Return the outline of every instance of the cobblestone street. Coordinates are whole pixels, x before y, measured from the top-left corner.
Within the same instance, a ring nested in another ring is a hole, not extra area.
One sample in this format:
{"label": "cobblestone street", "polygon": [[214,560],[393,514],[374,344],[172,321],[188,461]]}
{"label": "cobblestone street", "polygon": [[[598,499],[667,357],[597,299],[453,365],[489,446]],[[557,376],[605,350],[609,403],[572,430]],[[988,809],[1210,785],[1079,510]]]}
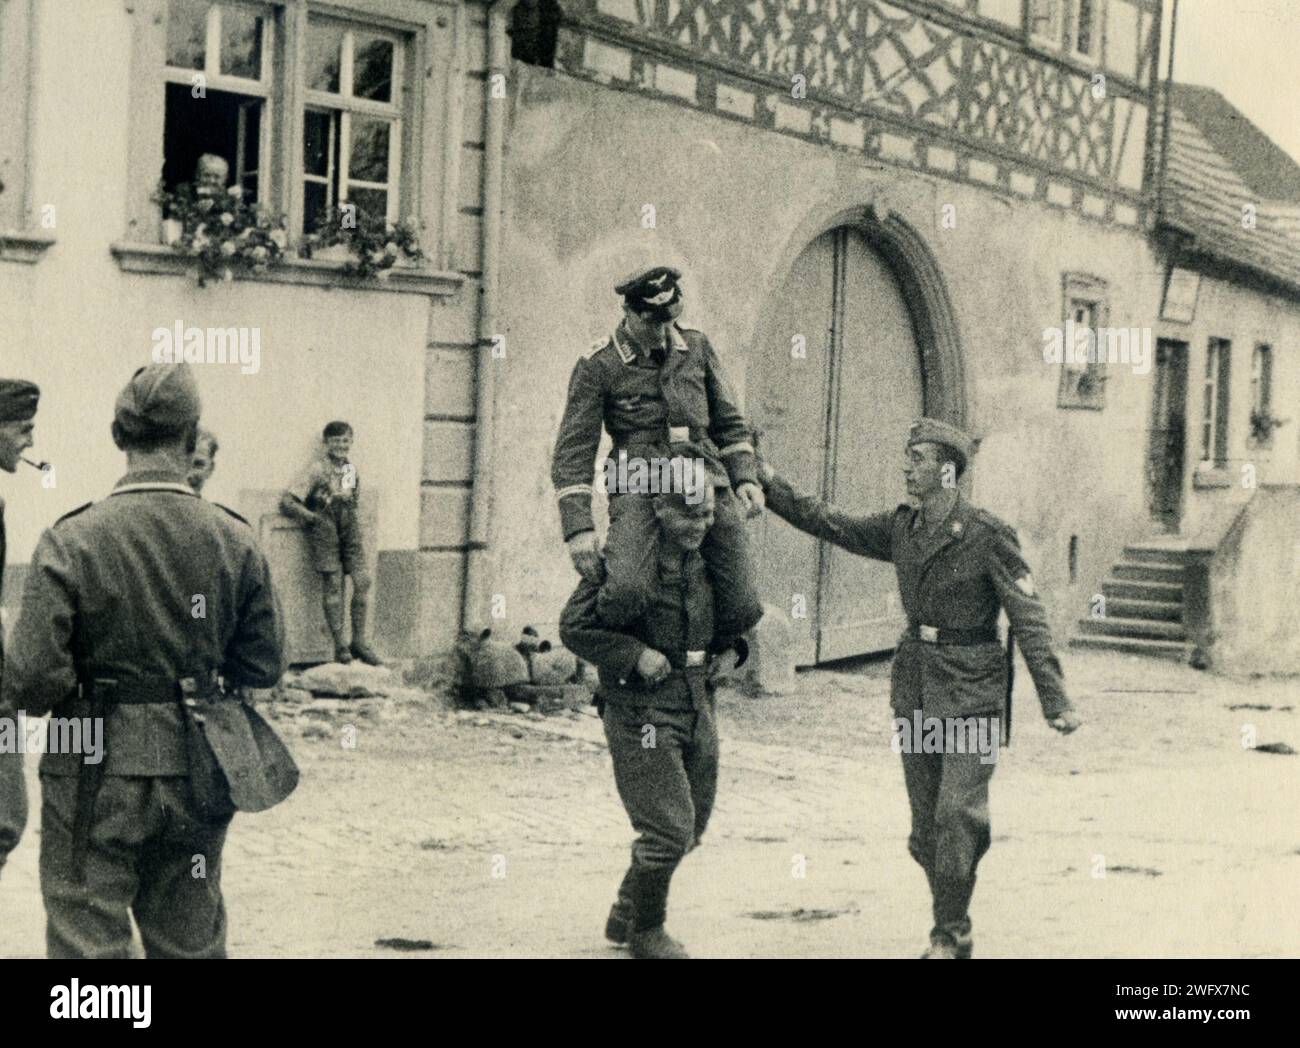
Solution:
{"label": "cobblestone street", "polygon": [[[326,717],[280,716],[279,722],[303,769],[303,782],[291,800],[268,814],[236,817],[225,854],[232,955],[266,957],[437,956],[622,957],[600,934],[632,837],[614,790],[599,721],[587,715],[535,718],[511,713],[450,713],[433,699],[390,707],[363,699]],[[1300,956],[1300,758],[1243,748],[1243,726],[1253,725],[1259,742],[1300,746],[1294,682],[1229,682],[1179,666],[1124,656],[1069,652],[1064,667],[1085,727],[1065,739],[1042,721],[1027,674],[1019,673],[1014,739],[992,783],[993,847],[983,863],[972,911],[978,957],[1259,957]],[[906,853],[907,806],[899,760],[890,750],[887,660],[801,674],[794,695],[760,700],[722,693],[723,768],[717,808],[703,847],[688,857],[673,884],[668,927],[699,957],[915,956],[930,926],[924,878]],[[36,814],[0,882],[0,956],[37,957],[43,953],[43,918],[36,878],[39,825]],[[425,940],[433,950],[396,951],[378,940]],[[357,726],[355,749],[340,744],[347,724]],[[27,767],[37,811],[35,757]]]}

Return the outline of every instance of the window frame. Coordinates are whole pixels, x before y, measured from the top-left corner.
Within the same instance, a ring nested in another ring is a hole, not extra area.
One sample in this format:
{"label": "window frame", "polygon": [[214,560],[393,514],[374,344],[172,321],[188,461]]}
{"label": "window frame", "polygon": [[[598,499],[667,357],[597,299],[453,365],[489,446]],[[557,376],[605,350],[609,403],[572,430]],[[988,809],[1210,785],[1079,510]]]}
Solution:
{"label": "window frame", "polygon": [[1210,337],[1207,343],[1205,372],[1202,385],[1201,462],[1204,468],[1224,469],[1228,461],[1228,425],[1230,406],[1231,340],[1217,337]]}
{"label": "window frame", "polygon": [[[257,5],[271,10],[272,49],[263,51],[269,94],[265,123],[269,126],[269,147],[260,163],[259,201],[276,215],[284,217],[295,250],[302,237],[303,128],[307,106],[305,81],[307,19],[310,12],[344,21],[365,29],[401,37],[405,45],[403,128],[399,160],[398,214],[424,224],[422,239],[428,269],[449,270],[456,232],[455,193],[458,178],[460,122],[456,85],[463,72],[454,44],[462,16],[451,0],[258,0]],[[166,0],[133,0],[133,16],[128,164],[127,244],[159,244],[162,217],[152,199],[162,167],[166,56]]]}
{"label": "window frame", "polygon": [[[259,132],[258,202],[265,204],[264,184],[262,173],[272,155],[276,117],[273,79],[277,40],[277,10],[268,0],[212,0],[206,28],[205,51],[205,67],[202,71],[167,64],[164,50],[163,80],[165,85],[194,86],[194,75],[201,74],[204,78],[204,88],[261,100],[263,104]],[[257,11],[264,16],[263,37],[261,44],[261,74],[258,80],[220,73],[221,42],[220,14],[223,8],[240,8]],[[243,162],[244,142],[242,132],[238,136],[237,155],[230,160],[232,183],[241,186],[249,173]],[[166,17],[166,4],[164,4],[164,24]]]}
{"label": "window frame", "polygon": [[52,233],[36,227],[31,189],[32,137],[35,120],[34,84],[38,26],[35,0],[0,0],[0,176],[5,188],[0,194],[0,260],[35,264],[55,239]]}
{"label": "window frame", "polygon": [[[354,96],[355,45],[354,32],[361,23],[329,13],[322,16],[345,25],[339,71],[340,91],[336,94],[307,87],[304,81],[301,122],[305,129],[307,111],[340,113],[336,132],[334,120],[330,122],[329,174],[325,176],[328,206],[349,202],[348,192],[353,186],[364,189],[383,189],[387,197],[386,220],[392,223],[399,221],[404,211],[402,193],[407,180],[403,160],[414,147],[405,141],[407,125],[406,109],[414,90],[410,82],[409,42],[402,34],[380,31],[376,34],[390,39],[394,46],[390,95],[397,99],[384,102]],[[388,160],[388,182],[383,184],[349,178],[352,118],[356,116],[387,121],[390,125]],[[297,179],[302,199],[306,197],[305,182],[319,180],[320,176],[308,176],[304,166],[291,176]],[[332,200],[337,143],[337,166],[338,198]],[[298,215],[297,235],[301,235],[305,215],[300,211]],[[373,33],[375,29],[367,23],[365,29]]]}
{"label": "window frame", "polygon": [[1067,50],[1070,56],[1078,61],[1095,65],[1101,65],[1103,56],[1103,35],[1105,31],[1107,15],[1106,9],[1106,0],[1092,0],[1092,52],[1080,51],[1078,47],[1083,0],[1069,0],[1069,8],[1067,22]]}
{"label": "window frame", "polygon": [[1065,32],[1070,23],[1070,12],[1067,6],[1067,0],[1042,0],[1044,2],[1052,4],[1055,11],[1055,20],[1058,24],[1055,30],[1055,37],[1038,32],[1034,15],[1035,0],[1025,0],[1023,15],[1024,29],[1031,43],[1058,51],[1065,50]]}
{"label": "window frame", "polygon": [[[1104,410],[1106,402],[1106,386],[1109,377],[1108,373],[1107,348],[1094,342],[1098,360],[1086,364],[1082,369],[1072,367],[1063,359],[1060,365],[1057,401],[1058,408],[1073,409]],[[1066,273],[1062,279],[1063,301],[1062,312],[1063,322],[1068,325],[1072,321],[1077,325],[1076,314],[1081,307],[1091,310],[1093,333],[1109,326],[1109,289],[1106,281],[1090,274],[1078,273]],[[1065,353],[1072,353],[1075,347],[1064,346]]]}
{"label": "window frame", "polygon": [[1255,417],[1272,418],[1272,383],[1274,367],[1273,344],[1261,341],[1256,343],[1252,352],[1250,389],[1252,443],[1256,446],[1263,448],[1271,447],[1273,442],[1272,429],[1268,430],[1267,436],[1260,438],[1255,437]]}

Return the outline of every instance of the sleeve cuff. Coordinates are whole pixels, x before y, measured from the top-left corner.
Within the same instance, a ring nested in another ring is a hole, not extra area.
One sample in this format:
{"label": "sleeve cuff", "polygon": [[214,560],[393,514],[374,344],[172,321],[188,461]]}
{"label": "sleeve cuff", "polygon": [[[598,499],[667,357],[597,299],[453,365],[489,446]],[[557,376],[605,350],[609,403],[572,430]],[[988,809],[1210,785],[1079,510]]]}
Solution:
{"label": "sleeve cuff", "polygon": [[[757,470],[755,456],[752,450],[745,450],[737,448],[729,454],[725,451],[722,452],[724,459],[733,488],[743,483],[751,483],[758,484]],[[748,449],[748,444],[743,447]]]}
{"label": "sleeve cuff", "polygon": [[575,535],[584,531],[594,530],[594,522],[590,506],[591,494],[591,485],[563,489],[559,495],[559,507],[563,537],[566,542]]}

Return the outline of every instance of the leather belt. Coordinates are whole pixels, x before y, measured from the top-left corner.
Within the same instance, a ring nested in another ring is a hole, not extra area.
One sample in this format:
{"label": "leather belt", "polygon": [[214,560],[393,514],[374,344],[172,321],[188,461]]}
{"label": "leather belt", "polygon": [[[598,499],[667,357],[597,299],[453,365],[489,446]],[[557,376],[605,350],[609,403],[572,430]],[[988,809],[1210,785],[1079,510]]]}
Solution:
{"label": "leather belt", "polygon": [[[168,676],[136,676],[120,678],[113,678],[96,675],[88,675],[88,679],[78,684],[78,694],[84,698],[92,698],[96,691],[110,696],[112,705],[180,703],[182,696],[181,679]],[[183,679],[215,685],[219,684],[219,677],[215,672],[194,675]]]}
{"label": "leather belt", "polygon": [[618,433],[613,436],[615,450],[631,444],[660,444],[666,442],[670,444],[699,441],[707,438],[707,430],[699,427],[681,426],[665,426],[661,428],[636,430]]}
{"label": "leather belt", "polygon": [[930,626],[918,623],[910,623],[906,631],[905,636],[927,643],[966,646],[987,643],[997,643],[999,639],[996,626],[969,628],[951,628]]}

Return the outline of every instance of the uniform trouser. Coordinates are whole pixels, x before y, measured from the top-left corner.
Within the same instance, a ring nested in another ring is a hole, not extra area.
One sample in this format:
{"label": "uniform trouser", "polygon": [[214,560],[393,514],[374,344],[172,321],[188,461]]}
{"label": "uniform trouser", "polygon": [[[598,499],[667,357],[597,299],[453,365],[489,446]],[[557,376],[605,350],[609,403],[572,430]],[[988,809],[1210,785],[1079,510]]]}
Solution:
{"label": "uniform trouser", "polygon": [[613,764],[617,789],[638,838],[633,842],[631,863],[619,890],[619,901],[631,908],[635,930],[648,930],[664,923],[669,885],[674,871],[687,852],[697,845],[707,826],[715,801],[718,770],[718,740],[713,696],[709,695],[693,709],[649,709],[606,704],[602,718]]}
{"label": "uniform trouser", "polygon": [[[657,581],[654,560],[658,527],[654,512],[653,495],[615,494],[610,500],[610,520],[605,547],[606,580],[598,597],[598,612],[603,623],[616,628],[642,617]],[[734,637],[754,627],[762,616],[761,601],[753,582],[742,506],[730,487],[716,487],[715,520],[700,549],[710,574],[715,604],[715,635]]]}
{"label": "uniform trouser", "polygon": [[133,915],[148,958],[220,958],[226,955],[226,916],[221,890],[221,854],[230,817],[208,823],[193,815],[187,778],[105,776],[95,802],[95,812],[85,856],[84,879],[78,884],[72,870],[72,829],[78,778],[49,775],[42,778],[41,886],[47,913],[47,951],[50,958],[130,958]]}
{"label": "uniform trouser", "polygon": [[[22,836],[28,817],[28,803],[23,768],[24,754],[16,753],[0,753],[0,869],[4,866],[7,857]],[[8,715],[0,712],[0,717]]]}
{"label": "uniform trouser", "polygon": [[968,909],[975,882],[977,864],[987,851],[991,842],[988,790],[995,763],[982,763],[980,753],[903,753],[902,762],[911,811],[912,827],[908,842],[909,852],[925,871],[932,893],[934,926],[932,937],[945,937],[958,944],[969,941],[971,926]]}

